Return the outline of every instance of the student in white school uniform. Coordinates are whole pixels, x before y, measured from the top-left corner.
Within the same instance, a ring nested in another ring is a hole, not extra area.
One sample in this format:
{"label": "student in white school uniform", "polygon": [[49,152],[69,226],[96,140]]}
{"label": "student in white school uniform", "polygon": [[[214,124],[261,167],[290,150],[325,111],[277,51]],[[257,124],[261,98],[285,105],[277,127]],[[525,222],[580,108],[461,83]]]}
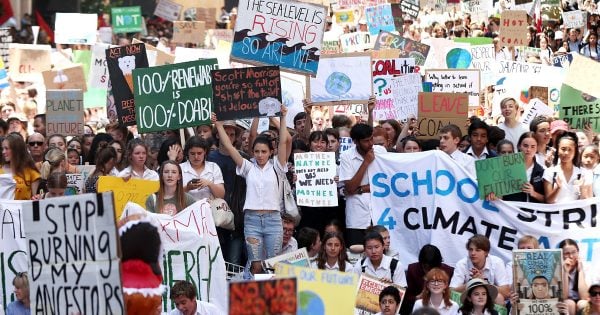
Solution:
{"label": "student in white school uniform", "polygon": [[187,281],[178,281],[172,286],[170,293],[170,297],[177,309],[171,310],[170,315],[219,315],[224,314],[217,306],[211,303],[197,300],[197,291],[194,285]]}
{"label": "student in white school uniform", "polygon": [[145,143],[140,139],[133,139],[128,143],[125,158],[125,162],[127,165],[118,175],[118,177],[126,178],[126,180],[133,178],[148,180],[159,180],[159,176],[157,172],[150,169],[145,165],[148,153],[148,149]]}
{"label": "student in white school uniform", "polygon": [[460,165],[462,165],[468,172],[472,176],[476,176],[475,165],[475,161],[473,157],[468,155],[464,153],[458,149],[458,145],[460,142],[462,137],[462,133],[459,127],[453,124],[449,124],[441,128],[438,133],[440,141],[439,149],[446,153]]}
{"label": "student in white school uniform", "polygon": [[352,271],[360,275],[360,274],[364,273],[379,280],[393,283],[402,287],[406,287],[407,283],[404,268],[400,261],[394,258],[384,255],[384,241],[381,235],[375,231],[370,231],[365,235],[364,243],[365,253],[366,257],[358,261],[354,266]]}
{"label": "student in white school uniform", "polygon": [[323,239],[321,249],[317,258],[315,267],[319,269],[341,271],[347,272],[351,270],[353,266],[351,264],[348,260],[346,252],[344,240],[342,234],[337,232],[332,232],[330,233],[326,233]]}

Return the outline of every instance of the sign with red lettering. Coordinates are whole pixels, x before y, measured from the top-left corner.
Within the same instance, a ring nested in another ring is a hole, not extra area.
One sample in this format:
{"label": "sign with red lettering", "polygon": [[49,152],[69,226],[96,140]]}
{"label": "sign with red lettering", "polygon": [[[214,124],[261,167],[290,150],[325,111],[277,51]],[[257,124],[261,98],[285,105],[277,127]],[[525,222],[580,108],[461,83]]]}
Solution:
{"label": "sign with red lettering", "polygon": [[47,45],[11,44],[9,44],[9,56],[10,62],[8,70],[10,76],[13,81],[35,82],[43,82],[42,72],[51,69],[51,47]]}
{"label": "sign with red lettering", "polygon": [[504,10],[501,14],[500,29],[499,35],[502,46],[528,46],[527,33],[528,35],[527,26],[528,28],[527,16],[527,12],[523,10]]}
{"label": "sign with red lettering", "polygon": [[134,69],[145,68],[149,67],[146,52],[144,44],[139,43],[130,45],[111,48],[106,50],[106,60],[112,87],[112,92],[114,96],[115,105],[118,117],[120,123],[127,126],[136,125],[136,120],[133,90],[133,75],[132,73]]}
{"label": "sign with red lettering", "polygon": [[[373,91],[376,98],[376,102],[373,114],[375,120],[396,119],[401,119],[401,116],[406,118],[406,115],[402,115],[398,112],[397,107],[394,101],[394,92],[392,88],[392,78],[404,75],[410,73],[419,73],[419,66],[416,66],[414,58],[394,58],[392,59],[377,59],[372,62]],[[420,76],[419,83],[420,85]]]}
{"label": "sign with red lettering", "polygon": [[46,90],[46,130],[49,135],[56,134],[60,134],[65,136],[74,135],[72,136],[84,134],[84,117],[83,94],[83,90],[68,90]]}
{"label": "sign with red lettering", "polygon": [[229,282],[229,314],[233,315],[242,314],[247,314],[250,308],[253,314],[296,314],[297,308],[297,283],[295,278],[282,278],[278,279],[274,279],[259,281]]}
{"label": "sign with red lettering", "polygon": [[238,7],[238,16],[235,25],[234,41],[231,52],[231,59],[242,62],[259,65],[274,65],[306,75],[316,76],[328,8],[324,6],[288,0],[272,0],[264,1],[240,0]]}
{"label": "sign with red lettering", "polygon": [[422,138],[436,138],[440,129],[449,124],[454,124],[458,126],[465,135],[467,130],[466,126],[468,115],[468,93],[453,93],[419,92],[418,119],[418,128]]}

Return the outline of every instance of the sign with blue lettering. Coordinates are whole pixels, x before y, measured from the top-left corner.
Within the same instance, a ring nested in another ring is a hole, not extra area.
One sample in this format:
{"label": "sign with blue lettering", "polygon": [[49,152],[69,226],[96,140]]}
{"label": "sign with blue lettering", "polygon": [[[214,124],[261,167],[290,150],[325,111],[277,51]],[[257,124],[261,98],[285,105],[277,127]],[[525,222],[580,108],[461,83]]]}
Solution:
{"label": "sign with blue lettering", "polygon": [[238,7],[238,15],[235,25],[234,41],[232,46],[231,59],[245,63],[260,65],[273,65],[282,67],[289,71],[307,75],[316,76],[326,19],[327,8],[323,6],[288,0],[240,0]]}

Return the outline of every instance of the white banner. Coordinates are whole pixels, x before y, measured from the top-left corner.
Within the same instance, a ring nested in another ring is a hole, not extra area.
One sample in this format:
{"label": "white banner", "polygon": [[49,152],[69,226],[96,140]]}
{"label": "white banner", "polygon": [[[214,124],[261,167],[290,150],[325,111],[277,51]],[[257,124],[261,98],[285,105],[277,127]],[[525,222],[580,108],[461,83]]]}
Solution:
{"label": "white banner", "polygon": [[188,280],[195,284],[197,290],[197,299],[214,304],[227,314],[227,295],[228,289],[225,264],[215,227],[210,205],[204,198],[173,216],[147,212],[137,204],[128,203],[123,212],[122,218],[135,213],[144,213],[160,227],[159,231],[164,252],[163,261],[161,265],[163,273],[163,284],[169,288],[163,295],[162,312],[169,312],[175,308],[174,302],[170,300],[170,288],[177,280]]}
{"label": "white banner", "polygon": [[378,155],[368,169],[371,186],[372,218],[374,224],[381,224],[390,230],[392,247],[401,253],[402,263],[407,264],[418,260],[418,253],[423,245],[432,244],[441,249],[445,263],[453,265],[459,260],[467,256],[465,245],[468,239],[475,234],[482,234],[488,236],[491,242],[492,254],[500,256],[506,263],[512,259],[511,251],[517,248],[517,240],[524,235],[529,234],[538,238],[541,248],[556,248],[558,243],[565,238],[571,238],[578,241],[581,259],[597,266],[600,262],[600,242],[597,223],[598,217],[597,204],[600,199],[590,199],[561,204],[539,204],[496,201],[491,203],[479,200],[476,180],[468,176],[465,169],[440,150],[419,153],[405,154],[386,154]]}
{"label": "white banner", "polygon": [[[23,205],[26,201],[0,200],[0,217],[2,220],[2,225],[0,228],[0,282],[5,285],[0,285],[0,311],[6,309],[7,305],[16,299],[13,290],[12,281],[18,272],[28,272],[28,265],[27,244],[25,234],[23,228]],[[31,296],[32,300],[35,297]]]}

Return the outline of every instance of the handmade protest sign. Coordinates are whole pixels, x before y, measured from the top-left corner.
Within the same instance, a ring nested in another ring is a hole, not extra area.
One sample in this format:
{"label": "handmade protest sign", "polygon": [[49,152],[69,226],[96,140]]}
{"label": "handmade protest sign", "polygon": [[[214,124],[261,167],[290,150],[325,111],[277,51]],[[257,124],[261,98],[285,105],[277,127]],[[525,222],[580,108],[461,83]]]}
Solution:
{"label": "handmade protest sign", "polygon": [[353,314],[354,310],[354,298],[356,295],[356,288],[358,281],[358,275],[351,273],[305,268],[280,263],[275,266],[275,273],[277,277],[297,277],[297,283],[298,299],[304,303],[298,303],[298,314],[322,314],[326,315],[343,314]]}
{"label": "handmade protest sign", "polygon": [[109,74],[108,71],[106,57],[106,50],[109,46],[108,44],[96,43],[92,48],[92,58],[90,66],[89,75],[89,83],[90,88],[96,88],[107,89],[108,87]]}
{"label": "handmade protest sign", "polygon": [[[149,64],[150,67],[159,66],[176,63],[175,62],[175,56],[172,54],[168,53],[149,44],[145,43],[146,51],[152,51],[156,53],[156,55],[155,64]],[[139,43],[143,43],[143,42],[134,38],[131,42],[135,44]]]}
{"label": "handmade protest sign", "polygon": [[65,13],[56,13],[55,28],[55,36],[54,41],[58,44],[80,44],[93,45],[96,41],[96,37],[98,18],[97,14]]}
{"label": "handmade protest sign", "polygon": [[560,313],[557,306],[557,302],[562,301],[562,294],[564,287],[562,261],[562,253],[560,249],[533,249],[531,250],[515,250],[513,253],[513,278],[514,290],[519,296],[517,308],[517,314],[522,315],[535,315],[539,314],[556,315]]}
{"label": "handmade protest sign", "polygon": [[515,46],[528,46],[527,35],[527,28],[529,25],[527,21],[527,12],[523,10],[503,10],[501,14],[500,27],[499,35],[501,44],[508,47]]}
{"label": "handmade protest sign", "polygon": [[355,16],[353,10],[335,10],[334,13],[335,21],[337,25],[356,24]]}
{"label": "handmade protest sign", "polygon": [[563,24],[566,28],[570,29],[571,28],[577,28],[584,27],[585,22],[584,19],[584,15],[582,15],[582,11],[580,10],[575,10],[573,11],[564,11],[562,12]]}
{"label": "handmade protest sign", "polygon": [[477,179],[478,183],[480,199],[485,199],[490,193],[494,193],[495,195],[500,197],[509,194],[521,192],[523,184],[528,183],[526,172],[524,156],[522,152],[510,154],[475,161]]}
{"label": "handmade protest sign", "polygon": [[144,207],[148,196],[158,191],[159,187],[159,182],[157,181],[145,180],[132,178],[126,181],[123,178],[111,176],[99,176],[97,191],[102,192],[112,191],[114,195],[114,210],[116,214],[116,217],[120,217],[127,202],[132,202]]}
{"label": "handmade protest sign", "polygon": [[[372,61],[372,73],[374,94],[376,98],[375,106],[373,111],[374,119],[378,120],[393,119],[398,119],[398,113],[394,101],[394,92],[392,88],[392,78],[419,71],[419,67],[415,65],[415,60],[412,58],[394,58],[392,59],[377,59]],[[416,102],[414,107],[416,110]]]}
{"label": "handmade protest sign", "polygon": [[210,71],[218,68],[218,62],[215,58],[142,69],[133,70],[136,114],[138,131],[143,133],[155,131],[170,130],[210,123],[210,116],[212,109],[212,95]]}
{"label": "handmade protest sign", "polygon": [[13,39],[10,28],[0,28],[0,56],[2,59],[4,63],[4,67],[8,69],[9,63],[9,44],[13,42]]}
{"label": "handmade protest sign", "polygon": [[376,35],[383,31],[392,32],[396,30],[392,13],[392,9],[389,3],[379,5],[375,6],[370,6],[365,8],[365,16],[370,35]]}
{"label": "handmade protest sign", "polygon": [[83,94],[82,90],[46,90],[46,130],[49,135],[56,134],[67,135],[81,135],[84,131],[84,117]]}
{"label": "handmade protest sign", "polygon": [[378,280],[372,277],[362,274],[359,279],[355,304],[355,314],[373,315],[378,314],[381,310],[379,299],[379,295],[384,288],[391,285],[395,286],[400,291],[400,303],[398,303],[398,307],[401,305],[405,294],[405,289],[399,286]]}
{"label": "handmade protest sign", "polygon": [[563,84],[560,91],[560,105],[559,118],[568,123],[571,128],[583,130],[588,124],[592,127],[595,132],[600,131],[600,105],[595,97],[576,89],[569,85]]}
{"label": "handmade protest sign", "polygon": [[402,76],[391,78],[391,87],[393,99],[393,104],[395,112],[395,119],[405,121],[412,117],[418,117],[418,104],[419,100],[418,96],[420,92],[423,92],[423,86],[420,74],[416,73],[410,73]]}
{"label": "handmade protest sign", "polygon": [[201,21],[205,23],[205,28],[210,29],[215,29],[217,26],[216,22],[217,8],[213,7],[209,8],[199,7],[201,8],[197,7],[195,8],[196,12],[196,19],[197,21]]}
{"label": "handmade protest sign", "polygon": [[170,289],[177,281],[185,279],[194,283],[197,289],[197,299],[205,302],[209,302],[220,308],[222,312],[226,314],[227,304],[227,278],[227,272],[215,226],[210,205],[206,199],[202,199],[173,215],[153,213],[146,211],[139,205],[132,203],[128,203],[121,217],[138,214],[144,215],[157,226],[162,240],[161,244],[164,249],[162,259],[163,285],[167,288],[163,294],[162,313],[168,313],[175,308],[175,303],[170,298]]}
{"label": "handmade protest sign", "polygon": [[566,54],[562,54],[553,56],[551,62],[553,66],[558,67],[568,68],[573,59],[573,53],[568,53]]}
{"label": "handmade protest sign", "polygon": [[600,98],[600,89],[597,88],[596,82],[599,82],[600,78],[600,64],[590,58],[577,54],[573,54],[573,59],[564,78],[563,84],[569,86],[587,94]]}
{"label": "handmade protest sign", "polygon": [[80,64],[76,64],[70,67],[62,68],[55,68],[51,70],[43,71],[42,75],[44,79],[44,83],[47,89],[55,90],[66,89],[76,89],[83,90],[83,92],[87,92],[87,86],[85,78],[83,66]]}
{"label": "handmade protest sign", "polygon": [[425,71],[424,81],[432,82],[432,92],[457,93],[468,93],[469,97],[469,106],[475,107],[480,105],[480,99],[479,95],[480,91],[480,74],[478,69],[433,69]]}
{"label": "handmade protest sign", "polygon": [[207,29],[204,42],[205,47],[211,49],[216,49],[218,46],[218,42],[221,40],[231,43],[233,42],[233,31],[229,29]]}
{"label": "handmade protest sign", "polygon": [[8,69],[9,74],[12,80],[16,81],[33,82],[43,82],[42,72],[51,69],[51,47],[47,45],[11,44],[9,44],[9,55],[10,63]]}
{"label": "handmade protest sign", "polygon": [[343,34],[339,36],[339,40],[338,41],[342,52],[346,53],[357,52],[363,52],[368,49],[372,49],[373,45],[370,32],[355,32],[353,33]]}
{"label": "handmade protest sign", "polygon": [[374,50],[391,49],[400,49],[401,52],[399,56],[401,58],[414,58],[417,65],[424,65],[430,50],[430,46],[404,37],[387,32],[382,31],[379,34],[374,45]]}
{"label": "handmade protest sign", "polygon": [[249,309],[254,314],[296,314],[297,310],[297,283],[295,278],[282,278],[256,281],[232,282],[229,283],[229,315],[247,314]]}
{"label": "handmade protest sign", "polygon": [[370,54],[366,53],[354,53],[350,54],[343,54],[322,56],[318,73],[315,78],[307,78],[307,95],[312,103],[321,103],[321,105],[329,105],[334,104],[339,101],[352,101],[352,103],[366,103],[372,94],[371,59]]}
{"label": "handmade protest sign", "polygon": [[84,189],[85,185],[84,178],[83,174],[66,174],[67,180],[67,187],[65,191],[65,196],[79,195],[84,193]]}
{"label": "handmade protest sign", "polygon": [[113,32],[116,34],[120,33],[141,32],[142,30],[142,23],[145,23],[141,13],[141,6],[131,6],[129,7],[114,7],[111,9],[111,13]]}
{"label": "handmade protest sign", "polygon": [[460,128],[463,134],[466,134],[466,122],[468,110],[468,94],[464,93],[441,93],[435,92],[429,93],[423,92],[419,94],[418,128],[423,138],[437,138],[439,130],[444,126],[450,124],[455,124]]}
{"label": "handmade protest sign", "polygon": [[120,123],[126,126],[136,125],[136,115],[133,91],[133,69],[148,68],[148,62],[144,44],[139,43],[126,46],[114,47],[106,50],[106,59],[112,87],[112,92],[114,99],[118,117]]}
{"label": "handmade protest sign", "polygon": [[274,0],[266,1],[240,0],[238,7],[238,15],[235,25],[234,41],[231,52],[231,60],[258,65],[273,65],[280,66],[290,71],[313,76],[317,74],[321,44],[326,22],[327,8],[319,5],[287,0]]}
{"label": "handmade protest sign", "polygon": [[201,21],[174,21],[173,24],[173,42],[182,44],[189,43],[203,43],[205,35],[205,22]]}
{"label": "handmade protest sign", "polygon": [[322,207],[334,207],[338,205],[337,190],[337,184],[334,179],[336,173],[335,152],[308,152],[306,153],[298,153],[294,154],[294,161],[295,173],[297,177],[296,190],[297,203],[299,206]]}
{"label": "handmade protest sign", "polygon": [[278,263],[283,263],[296,266],[309,268],[311,267],[310,260],[306,248],[303,247],[294,251],[287,253],[282,254],[263,261],[263,267],[267,270],[274,270],[275,265]]}
{"label": "handmade protest sign", "polygon": [[13,288],[11,284],[17,273],[26,272],[28,268],[27,239],[23,227],[23,205],[28,202],[9,200],[1,200],[2,207],[0,207],[0,218],[2,218],[2,227],[0,230],[0,282],[7,285],[0,285],[0,309],[5,310],[7,305],[16,299]]}
{"label": "handmade protest sign", "polygon": [[445,248],[444,261],[450,265],[465,257],[465,245],[470,237],[476,234],[488,235],[491,245],[491,253],[508,262],[512,256],[512,250],[517,248],[517,240],[524,235],[535,235],[542,248],[558,248],[558,243],[565,239],[565,233],[578,242],[581,262],[593,264],[600,264],[600,241],[597,236],[597,213],[596,206],[600,199],[594,198],[555,204],[543,204],[496,201],[490,202],[480,199],[476,179],[447,154],[439,150],[399,155],[390,154],[378,155],[369,168],[369,180],[371,187],[372,220],[374,224],[381,224],[390,230],[391,248],[406,255],[406,261],[416,261],[422,244],[432,244],[440,248]]}
{"label": "handmade protest sign", "polygon": [[350,149],[354,145],[351,137],[340,137],[340,153],[344,152]]}
{"label": "handmade protest sign", "polygon": [[321,51],[320,50],[321,55],[333,54],[337,54],[341,52],[340,49],[340,44],[339,40],[324,40],[322,44]]}
{"label": "handmade protest sign", "polygon": [[31,310],[35,313],[72,314],[120,314],[124,313],[124,304],[121,285],[120,262],[117,246],[116,222],[111,192],[100,194],[89,194],[40,200],[23,204],[23,221],[28,244]]}
{"label": "handmade protest sign", "polygon": [[179,3],[175,0],[176,1],[166,0],[159,0],[157,4],[155,9],[154,14],[155,15],[169,21],[174,21],[178,20],[181,12],[183,8],[183,5]]}
{"label": "handmade protest sign", "polygon": [[520,118],[521,122],[527,125],[529,125],[534,118],[538,116],[546,116],[550,117],[554,115],[554,110],[537,98],[533,98],[535,99],[530,100],[528,104],[525,106],[524,111]]}
{"label": "handmade protest sign", "polygon": [[218,120],[226,120],[255,117],[263,117],[280,116],[281,100],[282,95],[280,73],[278,66],[269,66],[267,67],[256,67],[233,69],[215,70],[211,72],[213,81],[212,88],[215,112]]}
{"label": "handmade protest sign", "polygon": [[402,1],[400,4],[401,8],[401,12],[409,16],[410,18],[415,19],[418,17],[419,12],[420,8],[418,3],[414,3],[411,1]]}

